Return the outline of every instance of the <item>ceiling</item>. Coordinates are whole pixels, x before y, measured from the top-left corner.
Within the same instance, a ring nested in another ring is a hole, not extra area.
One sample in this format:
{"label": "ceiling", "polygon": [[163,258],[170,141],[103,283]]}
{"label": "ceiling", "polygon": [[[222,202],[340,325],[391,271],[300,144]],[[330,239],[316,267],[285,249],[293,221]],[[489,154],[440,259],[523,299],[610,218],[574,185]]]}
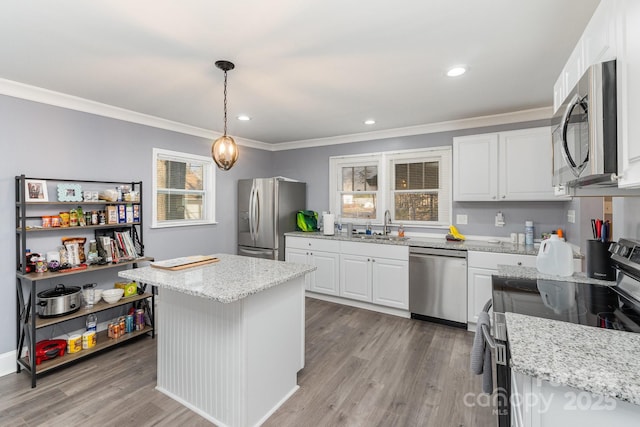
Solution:
{"label": "ceiling", "polygon": [[[600,0],[367,0],[328,0],[311,2],[296,0],[175,1],[165,0],[3,0],[0,9],[0,78],[38,87],[205,129],[223,131],[223,72],[213,66],[215,60],[228,59],[237,66],[228,76],[229,135],[267,143],[291,142],[408,127],[551,106],[553,84]],[[458,79],[444,76],[447,68],[464,63],[470,70]],[[241,112],[253,118],[246,123],[235,119]],[[377,120],[371,127],[362,123],[368,117]]]}

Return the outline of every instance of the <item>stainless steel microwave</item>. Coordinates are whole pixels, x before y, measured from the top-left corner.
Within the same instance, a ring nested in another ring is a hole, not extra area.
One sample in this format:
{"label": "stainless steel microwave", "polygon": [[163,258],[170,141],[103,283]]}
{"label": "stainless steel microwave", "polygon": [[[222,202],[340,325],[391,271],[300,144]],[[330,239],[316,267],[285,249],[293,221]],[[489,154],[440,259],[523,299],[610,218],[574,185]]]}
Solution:
{"label": "stainless steel microwave", "polygon": [[569,187],[581,188],[593,186],[617,186],[617,139],[616,62],[613,60],[596,64],[589,68],[570,92],[552,119],[553,163],[553,186],[562,185]]}

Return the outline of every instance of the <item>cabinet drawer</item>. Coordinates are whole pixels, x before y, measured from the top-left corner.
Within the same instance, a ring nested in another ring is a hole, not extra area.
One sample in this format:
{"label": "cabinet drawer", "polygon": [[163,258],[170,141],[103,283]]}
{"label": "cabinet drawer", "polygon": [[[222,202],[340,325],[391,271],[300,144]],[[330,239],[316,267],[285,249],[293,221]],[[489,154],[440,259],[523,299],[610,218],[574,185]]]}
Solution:
{"label": "cabinet drawer", "polygon": [[473,267],[498,270],[498,265],[505,265],[529,267],[536,267],[536,256],[532,255],[510,254],[469,251],[468,254],[468,266]]}
{"label": "cabinet drawer", "polygon": [[327,239],[313,238],[306,238],[286,236],[286,248],[306,249],[310,249],[323,251],[330,252],[339,252],[340,248],[339,241],[336,241]]}
{"label": "cabinet drawer", "polygon": [[387,244],[370,243],[350,242],[342,241],[340,247],[341,253],[346,254],[362,255],[368,257],[376,257],[403,260],[408,261],[408,246],[404,246]]}

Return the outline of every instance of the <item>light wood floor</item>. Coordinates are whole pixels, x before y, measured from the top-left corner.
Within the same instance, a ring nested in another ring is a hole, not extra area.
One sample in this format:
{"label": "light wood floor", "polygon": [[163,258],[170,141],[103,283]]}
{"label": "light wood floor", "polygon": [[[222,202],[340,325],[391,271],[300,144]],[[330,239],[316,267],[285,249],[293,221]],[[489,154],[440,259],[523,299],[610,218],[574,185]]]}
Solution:
{"label": "light wood floor", "polygon": [[[464,406],[463,396],[468,392],[477,393],[481,388],[480,378],[469,374],[469,354],[473,338],[472,334],[463,330],[430,323],[400,318],[307,298],[306,368],[298,376],[299,389],[264,425],[270,427],[301,426],[494,426],[496,422],[489,408]],[[39,377],[37,388],[31,389],[27,373],[0,376],[0,426],[210,426],[207,421],[154,389],[156,378],[155,340],[141,338],[112,351],[108,351],[47,375]]]}

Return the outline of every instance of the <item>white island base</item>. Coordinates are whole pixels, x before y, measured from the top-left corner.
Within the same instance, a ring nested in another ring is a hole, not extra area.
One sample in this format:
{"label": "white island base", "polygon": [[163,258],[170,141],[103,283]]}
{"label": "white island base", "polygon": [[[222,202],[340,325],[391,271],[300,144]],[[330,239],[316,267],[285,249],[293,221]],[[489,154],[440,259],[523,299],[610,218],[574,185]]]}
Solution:
{"label": "white island base", "polygon": [[225,303],[164,288],[159,288],[157,326],[159,331],[157,337],[158,354],[157,389],[219,426],[255,426],[261,424],[298,389],[297,372],[304,367],[304,275],[230,303]]}

